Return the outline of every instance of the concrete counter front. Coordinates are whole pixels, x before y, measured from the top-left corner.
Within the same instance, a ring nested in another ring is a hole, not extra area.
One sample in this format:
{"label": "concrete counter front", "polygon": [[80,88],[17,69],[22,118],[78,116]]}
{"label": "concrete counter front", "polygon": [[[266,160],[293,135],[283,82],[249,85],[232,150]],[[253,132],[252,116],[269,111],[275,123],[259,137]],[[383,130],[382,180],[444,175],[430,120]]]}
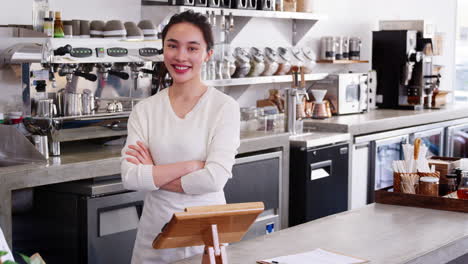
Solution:
{"label": "concrete counter front", "polygon": [[[229,264],[254,264],[256,260],[268,259],[286,255],[302,253],[317,248],[321,248],[346,254],[369,260],[372,263],[407,263],[436,264],[445,263],[468,253],[468,214],[417,208],[377,204],[372,204],[356,210],[349,211],[327,217],[257,238],[228,246],[227,250]],[[191,264],[200,263],[200,256],[177,262],[179,264]]]}
{"label": "concrete counter front", "polygon": [[[63,148],[61,157],[51,157],[47,163],[22,165],[0,168],[0,225],[11,247],[11,228],[12,224],[11,209],[11,205],[12,191],[22,189],[58,183],[92,178],[120,174],[120,153],[123,146],[104,146],[80,142],[76,142]],[[259,132],[255,133],[241,134],[241,143],[238,154],[274,148],[280,148],[283,152],[283,168],[284,188],[288,189],[289,172],[289,133],[266,133]]]}

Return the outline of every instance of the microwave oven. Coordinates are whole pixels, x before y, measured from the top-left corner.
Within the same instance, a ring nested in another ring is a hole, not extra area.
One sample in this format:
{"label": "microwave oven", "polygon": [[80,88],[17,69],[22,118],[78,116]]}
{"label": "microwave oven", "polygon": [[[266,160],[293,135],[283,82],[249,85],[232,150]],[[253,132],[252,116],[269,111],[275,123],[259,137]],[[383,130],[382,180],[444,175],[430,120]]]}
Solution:
{"label": "microwave oven", "polygon": [[330,102],[331,112],[335,115],[340,115],[358,113],[364,112],[368,110],[368,74],[364,73],[347,73],[345,74],[331,74],[321,80],[316,81],[309,89],[312,89],[328,90],[324,98]]}

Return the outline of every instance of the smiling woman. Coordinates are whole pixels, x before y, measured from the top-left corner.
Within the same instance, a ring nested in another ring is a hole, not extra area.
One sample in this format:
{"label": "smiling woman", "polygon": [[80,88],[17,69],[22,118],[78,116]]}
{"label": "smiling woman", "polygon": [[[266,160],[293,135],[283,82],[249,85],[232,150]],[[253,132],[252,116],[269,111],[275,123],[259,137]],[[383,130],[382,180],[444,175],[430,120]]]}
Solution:
{"label": "smiling woman", "polygon": [[162,32],[165,70],[161,76],[169,73],[173,81],[172,85],[153,96],[138,103],[131,114],[128,123],[128,138],[122,153],[121,167],[123,183],[127,189],[147,191],[143,212],[138,229],[132,260],[132,264],[153,263],[170,263],[202,252],[204,247],[196,247],[156,250],[152,248],[152,242],[174,213],[183,211],[186,207],[222,204],[226,203],[223,188],[227,181],[232,175],[232,168],[240,141],[240,120],[239,105],[234,99],[203,83],[200,76],[202,64],[212,56],[213,38],[210,26],[203,15],[189,11],[173,16]]}

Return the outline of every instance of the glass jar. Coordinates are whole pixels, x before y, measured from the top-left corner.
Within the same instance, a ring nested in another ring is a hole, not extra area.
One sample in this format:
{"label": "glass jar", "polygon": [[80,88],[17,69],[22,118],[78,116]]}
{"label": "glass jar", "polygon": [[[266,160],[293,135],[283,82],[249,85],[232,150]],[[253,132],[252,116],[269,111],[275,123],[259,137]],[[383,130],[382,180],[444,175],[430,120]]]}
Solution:
{"label": "glass jar", "polygon": [[457,191],[458,184],[457,183],[457,175],[455,174],[448,174],[444,177],[446,178],[446,183],[440,183],[439,186],[439,195],[442,196],[452,193]]}
{"label": "glass jar", "polygon": [[433,196],[438,196],[439,192],[439,179],[436,177],[421,177],[419,181],[419,193],[420,195]]}
{"label": "glass jar", "polygon": [[312,73],[312,69],[316,66],[316,55],[312,49],[310,48],[305,47],[301,49],[303,50],[302,51],[304,59],[304,65],[303,63],[304,72],[307,74]]}
{"label": "glass jar", "polygon": [[273,75],[283,75],[287,74],[290,70],[292,65],[291,64],[291,56],[290,52],[287,48],[283,48],[281,47],[279,48],[278,49],[278,62],[279,66],[277,72]]}
{"label": "glass jar", "polygon": [[463,171],[461,177],[459,187],[458,185],[457,195],[459,199],[468,200],[468,171]]}
{"label": "glass jar", "polygon": [[234,54],[236,60],[235,62],[236,70],[233,76],[233,77],[240,78],[246,77],[249,72],[250,72],[251,66],[247,51],[241,48],[236,48]]}
{"label": "glass jar", "polygon": [[266,131],[269,132],[274,132],[277,125],[277,114],[271,114],[266,116]]}
{"label": "glass jar", "polygon": [[285,117],[284,113],[279,113],[281,114],[277,114],[276,123],[276,125],[274,129],[274,132],[284,132],[285,130]]}
{"label": "glass jar", "polygon": [[276,51],[271,48],[265,48],[265,69],[263,73],[260,75],[265,76],[271,76],[276,73],[279,67],[278,60],[278,55]]}
{"label": "glass jar", "polygon": [[248,74],[249,77],[255,77],[259,76],[263,73],[265,69],[264,56],[262,52],[257,48],[253,47],[250,54],[251,58],[250,62],[251,66],[250,72]]}
{"label": "glass jar", "polygon": [[290,12],[296,12],[297,10],[297,0],[283,0],[283,11]]}
{"label": "glass jar", "polygon": [[[293,67],[295,66],[298,68],[302,67],[304,64],[304,59],[302,51],[298,48],[292,48],[291,50],[292,56],[292,60],[291,65],[292,63]],[[293,73],[290,70],[289,74]]]}
{"label": "glass jar", "polygon": [[257,108],[255,107],[247,107],[245,108],[241,108],[241,131],[247,132],[258,131],[259,127],[260,127],[259,122],[259,112]]}

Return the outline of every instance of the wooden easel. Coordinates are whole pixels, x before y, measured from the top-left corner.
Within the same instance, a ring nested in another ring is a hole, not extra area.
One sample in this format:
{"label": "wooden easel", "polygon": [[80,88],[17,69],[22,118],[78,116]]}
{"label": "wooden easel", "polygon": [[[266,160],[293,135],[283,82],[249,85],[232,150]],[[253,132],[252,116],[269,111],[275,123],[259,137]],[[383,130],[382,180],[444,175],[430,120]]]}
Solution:
{"label": "wooden easel", "polygon": [[221,243],[231,243],[240,241],[259,214],[263,212],[264,208],[263,202],[256,202],[252,203],[246,203],[193,207],[185,209],[185,212],[175,213],[170,221],[163,229],[153,242],[153,248],[158,249],[184,247],[205,245],[205,248],[202,259],[202,264],[228,264],[226,250],[226,246]]}

